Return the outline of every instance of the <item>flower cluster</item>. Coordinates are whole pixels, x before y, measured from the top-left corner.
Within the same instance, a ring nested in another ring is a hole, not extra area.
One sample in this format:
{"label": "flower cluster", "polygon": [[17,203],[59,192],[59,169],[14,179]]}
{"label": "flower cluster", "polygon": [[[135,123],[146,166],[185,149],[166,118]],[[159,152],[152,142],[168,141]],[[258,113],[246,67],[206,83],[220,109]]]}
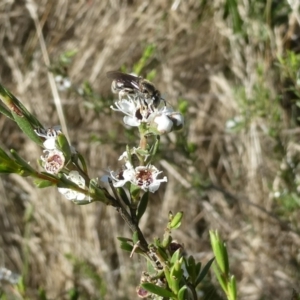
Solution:
{"label": "flower cluster", "polygon": [[137,127],[144,123],[148,128],[147,132],[150,134],[160,135],[168,133],[175,130],[180,130],[183,126],[184,120],[182,114],[178,112],[176,112],[171,108],[164,105],[161,107],[155,107],[151,102],[147,101],[143,97],[142,93],[131,94],[127,94],[122,92],[119,100],[115,104],[111,109],[121,112],[125,114],[123,120],[126,125],[133,127]]}
{"label": "flower cluster", "polygon": [[[112,82],[112,91],[118,94],[119,98],[111,108],[112,110],[124,113],[123,121],[127,125],[133,127],[139,127],[141,138],[140,148],[133,148],[130,152],[130,156],[135,154],[140,159],[140,165],[134,166],[131,161],[131,158],[126,151],[118,160],[125,159],[125,164],[122,172],[110,172],[110,176],[113,181],[114,187],[122,187],[129,183],[138,187],[144,191],[149,191],[153,193],[159,189],[161,182],[167,182],[167,177],[165,176],[161,179],[156,178],[161,172],[154,165],[150,164],[152,153],[149,152],[145,143],[146,137],[152,135],[159,136],[182,128],[184,122],[182,114],[173,110],[171,107],[167,107],[166,102],[161,99],[159,91],[149,82],[133,75],[116,72],[109,72],[108,77],[116,79]],[[140,150],[140,156],[136,153]]]}
{"label": "flower cluster", "polygon": [[42,164],[46,172],[50,173],[51,174],[57,174],[61,171],[65,164],[65,157],[63,153],[56,147],[56,142],[58,135],[62,133],[60,127],[56,126],[58,127],[48,128],[47,130],[43,129],[35,130],[36,134],[41,137],[45,138],[45,140],[43,144],[45,148],[45,150],[43,150],[43,155],[41,156]]}
{"label": "flower cluster", "polygon": [[[35,130],[36,134],[41,137],[46,138],[43,144],[45,148],[41,157],[42,165],[46,172],[52,174],[57,174],[62,171],[66,163],[66,159],[64,154],[57,146],[57,140],[59,136],[62,132],[59,126],[57,126],[52,128]],[[90,200],[86,195],[75,190],[70,188],[62,188],[58,188],[58,191],[65,196],[68,200],[77,201]],[[66,179],[76,184],[80,189],[85,189],[85,182],[84,178],[80,175],[78,171],[71,170],[68,175],[64,175]]]}

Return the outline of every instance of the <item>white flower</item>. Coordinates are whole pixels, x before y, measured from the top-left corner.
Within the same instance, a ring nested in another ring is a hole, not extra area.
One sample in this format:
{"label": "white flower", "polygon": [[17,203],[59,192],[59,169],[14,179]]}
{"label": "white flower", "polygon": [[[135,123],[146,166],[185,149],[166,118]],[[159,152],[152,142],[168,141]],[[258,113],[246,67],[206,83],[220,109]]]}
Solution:
{"label": "white flower", "polygon": [[126,150],[124,153],[123,151],[123,153],[118,159],[119,161],[124,159],[126,162],[128,159],[128,154]]}
{"label": "white flower", "polygon": [[241,125],[244,121],[242,116],[235,116],[234,118],[227,120],[227,121],[225,125],[226,129],[231,130],[236,128]]}
{"label": "white flower", "polygon": [[115,102],[115,106],[111,106],[111,108],[115,111],[119,111],[125,114],[125,116],[123,120],[126,125],[134,127],[138,126],[143,122],[148,122],[148,119],[152,112],[151,108],[146,105],[143,105],[139,99],[135,99],[135,98],[128,95],[127,99],[122,99],[119,101]]}
{"label": "white flower", "polygon": [[42,137],[46,139],[43,143],[45,150],[43,150],[43,154],[41,157],[45,171],[52,174],[57,174],[64,166],[65,161],[65,157],[63,153],[59,150],[56,147],[56,140],[58,135],[62,133],[61,131],[61,127],[59,126],[54,126],[54,127],[46,129],[42,128],[36,129],[35,131],[37,135]]}
{"label": "white flower", "polygon": [[177,112],[174,112],[172,108],[163,107],[163,108],[153,113],[149,118],[149,120],[151,120],[150,126],[152,126],[157,130],[159,134],[165,134],[170,132],[174,130],[178,130],[182,128],[183,127],[184,119],[181,113]]}
{"label": "white flower", "polygon": [[161,182],[167,182],[167,177],[165,176],[161,179],[157,179],[157,176],[162,172],[158,170],[155,166],[151,165],[145,166],[139,166],[135,168],[127,161],[125,165],[126,169],[117,174],[111,172],[111,176],[114,181],[113,185],[116,187],[120,187],[124,186],[128,181],[137,186],[138,186],[145,191],[149,190],[149,191],[153,193],[159,189]]}
{"label": "white flower", "polygon": [[64,166],[65,160],[64,154],[60,151],[56,149],[45,149],[47,150],[43,150],[44,155],[41,156],[41,160],[43,161],[43,166],[46,172],[53,174],[57,174]]}
{"label": "white flower", "polygon": [[[69,200],[79,201],[88,200],[90,201],[86,195],[84,194],[71,189],[65,188],[58,188],[58,191],[62,194]],[[72,171],[68,174],[70,175],[65,175],[67,179],[68,179],[73,182],[80,187],[80,188],[85,189],[85,181],[83,177],[79,175],[78,171]]]}
{"label": "white flower", "polygon": [[56,145],[55,144],[57,136],[62,133],[61,128],[60,126],[54,126],[54,127],[46,129],[39,129],[35,130],[35,131],[37,135],[42,137],[46,139],[45,140],[43,144],[46,150],[52,150],[56,149]]}
{"label": "white flower", "polygon": [[172,120],[165,114],[160,114],[156,116],[155,117],[153,120],[154,123],[156,123],[157,127],[156,129],[162,134],[170,132],[172,130],[173,124]]}
{"label": "white flower", "polygon": [[182,128],[184,124],[184,119],[183,115],[179,112],[171,112],[173,113],[169,113],[168,117],[173,121],[173,125],[174,125],[173,129],[176,130],[178,130]]}
{"label": "white flower", "polygon": [[56,77],[55,75],[55,80],[58,90],[63,91],[64,91],[70,88],[71,86],[71,82],[69,78],[68,77],[64,77],[61,75],[57,75]]}
{"label": "white flower", "polygon": [[3,267],[0,267],[0,281],[6,281],[12,284],[17,284],[19,281],[21,277],[19,274],[14,273],[10,270]]}

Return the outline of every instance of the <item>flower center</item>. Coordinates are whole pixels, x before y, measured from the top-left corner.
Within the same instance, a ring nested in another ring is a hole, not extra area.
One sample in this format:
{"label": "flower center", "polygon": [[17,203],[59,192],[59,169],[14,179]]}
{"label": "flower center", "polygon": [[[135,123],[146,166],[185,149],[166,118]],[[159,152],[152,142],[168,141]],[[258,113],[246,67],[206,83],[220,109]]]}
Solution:
{"label": "flower center", "polygon": [[136,175],[137,182],[139,186],[146,185],[144,184],[149,185],[153,182],[152,173],[152,172],[147,169],[139,171]]}

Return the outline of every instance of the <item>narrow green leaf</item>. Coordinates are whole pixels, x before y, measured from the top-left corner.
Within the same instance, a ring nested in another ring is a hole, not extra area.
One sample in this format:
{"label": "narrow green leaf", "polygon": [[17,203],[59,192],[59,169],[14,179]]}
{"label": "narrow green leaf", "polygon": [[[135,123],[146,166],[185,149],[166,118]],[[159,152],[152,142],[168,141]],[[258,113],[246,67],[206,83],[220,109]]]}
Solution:
{"label": "narrow green leaf", "polygon": [[148,204],[149,195],[149,191],[145,192],[140,201],[140,202],[138,206],[137,213],[137,220],[139,221],[145,212]]}
{"label": "narrow green leaf", "polygon": [[87,205],[95,201],[92,199],[89,200],[72,200],[73,203],[77,205],[84,206],[82,205]]}
{"label": "narrow green leaf", "polygon": [[224,267],[224,272],[225,274],[229,274],[229,264],[228,255],[227,248],[225,243],[222,243],[222,255]]}
{"label": "narrow green leaf", "polygon": [[42,145],[42,141],[36,134],[33,129],[35,128],[44,127],[40,123],[26,108],[16,97],[0,84],[0,98],[4,104],[10,110],[10,114],[5,108],[0,111],[10,118],[12,117],[16,122],[23,132],[37,144]]}
{"label": "narrow green leaf", "polygon": [[177,300],[183,300],[187,299],[185,297],[187,289],[187,287],[185,284],[178,292],[177,298],[179,299]]}
{"label": "narrow green leaf", "polygon": [[139,240],[138,233],[136,230],[133,234],[133,239],[132,239],[134,244],[138,243]]}
{"label": "narrow green leaf", "polygon": [[181,249],[177,249],[173,254],[171,258],[171,263],[172,265],[176,263],[178,260],[179,262],[180,257],[182,256],[181,251]]}
{"label": "narrow green leaf", "polygon": [[[201,272],[198,273],[197,278],[195,281],[195,287],[204,279],[208,272],[215,258],[213,258],[208,261],[208,262],[204,267]],[[201,268],[201,265],[200,266]]]}
{"label": "narrow green leaf", "polygon": [[169,268],[167,267],[165,267],[164,270],[165,277],[167,281],[169,288],[172,284],[172,282]]}
{"label": "narrow green leaf", "polygon": [[6,108],[2,105],[0,105],[0,113],[1,113],[10,119],[14,121],[14,119],[11,112]]}
{"label": "narrow green leaf", "polygon": [[210,231],[210,236],[212,248],[216,259],[216,261],[222,273],[225,273],[226,271],[226,265],[225,261],[226,257],[224,257],[224,246],[219,236],[217,230],[216,232]]}
{"label": "narrow green leaf", "polygon": [[160,140],[160,136],[158,135],[157,134],[156,139],[154,146],[152,147],[150,153],[151,151],[151,156],[149,157],[154,157],[156,154],[159,148]]}
{"label": "narrow green leaf", "polygon": [[142,283],[141,285],[145,290],[149,291],[149,292],[162,297],[171,298],[175,298],[176,296],[170,291],[162,287],[155,285],[156,284],[145,282],[147,283]]}
{"label": "narrow green leaf", "polygon": [[154,238],[154,245],[157,247],[162,247],[161,243],[160,238]]}
{"label": "narrow green leaf", "polygon": [[154,275],[153,276],[157,274],[157,270],[156,267],[155,267],[153,262],[149,259],[147,259],[147,271],[150,275]]}
{"label": "narrow green leaf", "polygon": [[125,242],[121,242],[120,247],[122,249],[128,252],[132,252],[133,248],[133,246]]}
{"label": "narrow green leaf", "polygon": [[62,151],[65,157],[67,163],[70,159],[72,154],[71,150],[70,145],[66,137],[63,133],[59,133],[56,139],[57,148]]}
{"label": "narrow green leaf", "polygon": [[86,174],[88,173],[87,166],[84,158],[81,154],[77,152],[76,155],[80,162],[83,170]]}
{"label": "narrow green leaf", "polygon": [[141,190],[139,186],[132,184],[130,184],[130,194],[133,199],[139,199],[140,192]]}
{"label": "narrow green leaf", "polygon": [[169,260],[167,259],[169,258],[167,253],[165,249],[161,247],[157,247],[157,248],[156,252],[157,251],[159,256],[165,261]]}
{"label": "narrow green leaf", "polygon": [[23,169],[34,174],[36,173],[35,169],[32,168],[28,162],[27,162],[21,157],[19,155],[15,150],[11,149],[10,151],[13,156],[15,159],[16,163],[18,163],[22,168],[23,166]]}
{"label": "narrow green leaf", "polygon": [[38,293],[38,299],[41,300],[48,300],[46,293],[46,292],[43,288],[39,288]]}
{"label": "narrow green leaf", "polygon": [[230,279],[230,281],[228,287],[228,292],[230,296],[230,300],[236,300],[237,298],[237,292],[236,281],[235,276],[232,275]]}
{"label": "narrow green leaf", "polygon": [[0,173],[4,173],[8,174],[13,173],[18,173],[22,172],[22,167],[11,158],[1,149],[0,150]]}
{"label": "narrow green leaf", "polygon": [[119,195],[123,201],[127,206],[130,206],[130,202],[125,191],[122,187],[118,188],[117,187],[117,191]]}
{"label": "narrow green leaf", "polygon": [[177,261],[171,269],[170,271],[170,275],[172,284],[170,287],[173,292],[177,295],[179,291],[180,287],[179,284],[181,280],[183,275],[183,271],[181,268],[181,262],[179,261]]}
{"label": "narrow green leaf", "polygon": [[162,247],[165,248],[166,248],[170,245],[172,241],[172,237],[168,234],[169,235],[165,235],[161,244]]}
{"label": "narrow green leaf", "polygon": [[177,295],[180,288],[179,285],[179,279],[171,275],[170,280],[171,278],[171,285],[169,286],[172,291],[175,295]]}
{"label": "narrow green leaf", "polygon": [[122,242],[128,242],[133,243],[132,239],[131,239],[124,237],[117,237],[118,240]]}
{"label": "narrow green leaf", "polygon": [[36,134],[32,125],[25,116],[20,116],[17,114],[13,112],[12,114],[14,119],[22,131],[33,141],[39,145],[43,146],[42,145],[43,143],[41,138]]}
{"label": "narrow green leaf", "polygon": [[220,272],[216,264],[213,264],[212,267],[217,278],[219,283],[226,294],[227,294],[227,282],[223,275]]}
{"label": "narrow green leaf", "polygon": [[26,117],[31,124],[36,128],[40,127],[41,129],[43,127],[39,121],[32,115],[22,103],[19,99],[18,99],[8,90],[0,84],[0,98],[2,101],[10,111],[14,114],[24,117]]}
{"label": "narrow green leaf", "polygon": [[110,203],[109,199],[107,198],[103,189],[104,188],[99,187],[98,184],[97,180],[93,179],[91,181],[90,179],[89,190],[89,191],[91,198],[97,201],[100,201],[104,203],[109,205]]}
{"label": "narrow green leaf", "polygon": [[171,220],[169,227],[171,229],[176,229],[180,227],[182,218],[183,218],[183,212],[179,212],[172,218],[172,222]]}
{"label": "narrow green leaf", "polygon": [[[186,270],[187,270],[189,276],[189,280],[194,284],[195,284],[196,279],[199,272],[197,272],[196,265],[197,267],[195,260],[193,256],[189,256],[188,259],[184,258]],[[201,266],[200,267],[201,269]],[[200,269],[199,270],[200,272]]]}
{"label": "narrow green leaf", "polygon": [[201,271],[202,264],[199,262],[195,265],[195,272],[196,276],[195,274],[195,281],[198,275]]}
{"label": "narrow green leaf", "polygon": [[36,179],[33,181],[35,185],[39,188],[43,188],[52,186],[56,184],[56,183],[51,182],[51,181],[39,179]]}

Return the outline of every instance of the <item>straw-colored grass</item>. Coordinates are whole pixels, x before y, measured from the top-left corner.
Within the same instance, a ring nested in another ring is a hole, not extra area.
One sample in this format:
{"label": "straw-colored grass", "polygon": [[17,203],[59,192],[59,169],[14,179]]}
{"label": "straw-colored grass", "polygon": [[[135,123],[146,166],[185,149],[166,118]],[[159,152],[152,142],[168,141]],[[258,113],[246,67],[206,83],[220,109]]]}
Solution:
{"label": "straw-colored grass", "polygon": [[[128,141],[120,114],[105,111],[97,113],[87,108],[80,97],[66,92],[58,94],[47,69],[47,59],[54,63],[63,52],[77,49],[77,53],[68,69],[69,76],[75,86],[87,79],[99,94],[107,100],[112,97],[106,72],[126,66],[128,70],[139,60],[148,45],[155,45],[154,55],[142,71],[144,76],[154,68],[157,74],[153,81],[166,97],[168,104],[177,107],[179,98],[188,101],[185,130],[162,138],[162,151],[156,164],[168,177],[168,181],[158,193],[152,196],[148,211],[141,222],[142,230],[149,241],[163,234],[169,211],[183,210],[185,215],[182,227],[173,234],[185,247],[186,251],[204,263],[212,257],[208,231],[216,228],[227,243],[232,271],[237,277],[239,299],[291,299],[292,288],[298,289],[300,280],[300,262],[299,207],[288,213],[281,210],[273,192],[284,188],[286,184],[281,177],[282,167],[290,153],[294,156],[298,154],[297,137],[300,131],[288,131],[294,127],[290,115],[280,108],[276,97],[281,93],[279,75],[274,66],[277,55],[285,53],[289,36],[284,34],[298,25],[294,15],[288,9],[284,10],[286,21],[268,20],[268,13],[274,13],[266,8],[265,17],[249,12],[250,0],[239,4],[238,11],[244,22],[242,30],[247,38],[235,32],[230,17],[224,18],[224,1],[164,1],[158,0],[146,1],[88,0],[70,1],[62,0],[18,1],[2,0],[0,4],[0,82],[19,98],[26,106],[46,127],[65,122],[70,140],[86,159],[91,177],[100,177],[109,169],[117,170],[122,167],[117,159]],[[105,299],[136,299],[135,290],[145,266],[137,256],[130,259],[128,254],[119,249],[117,236],[132,236],[114,209],[97,203],[79,207],[64,199],[54,188],[37,190],[30,180],[11,175],[0,177],[0,264],[18,273],[25,272],[25,282],[30,299],[37,299],[37,288],[45,288],[48,299],[68,299],[66,291],[76,285],[85,296],[81,299],[102,299],[99,285],[106,289]],[[12,122],[0,116],[1,148],[18,150],[23,157],[35,165],[42,150],[29,141]],[[226,122],[236,116],[241,116],[247,120],[238,131],[226,131]],[[78,271],[79,262],[83,262],[103,279],[100,285],[83,271]],[[186,147],[178,146],[180,139],[196,146],[195,153],[188,153]],[[277,139],[267,133],[272,126],[278,129]],[[283,118],[275,121],[276,109]],[[91,141],[92,136],[98,137],[100,142]],[[64,116],[57,113],[61,106]],[[283,150],[276,152],[279,143]]]}

